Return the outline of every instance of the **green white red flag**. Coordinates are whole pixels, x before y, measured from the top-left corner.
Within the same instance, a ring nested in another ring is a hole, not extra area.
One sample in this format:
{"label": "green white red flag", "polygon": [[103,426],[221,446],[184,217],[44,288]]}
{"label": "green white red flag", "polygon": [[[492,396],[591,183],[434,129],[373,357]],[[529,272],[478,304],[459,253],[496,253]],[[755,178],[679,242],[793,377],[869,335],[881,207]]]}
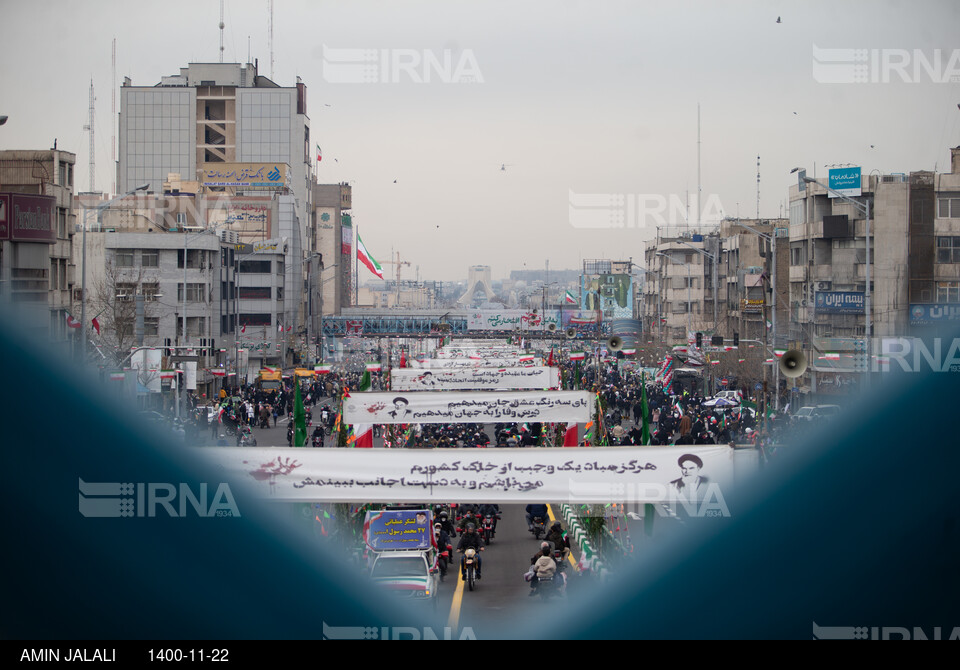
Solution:
{"label": "green white red flag", "polygon": [[381,265],[370,255],[358,233],[357,238],[357,259],[361,262],[374,274],[378,276],[378,278],[383,279],[383,273]]}

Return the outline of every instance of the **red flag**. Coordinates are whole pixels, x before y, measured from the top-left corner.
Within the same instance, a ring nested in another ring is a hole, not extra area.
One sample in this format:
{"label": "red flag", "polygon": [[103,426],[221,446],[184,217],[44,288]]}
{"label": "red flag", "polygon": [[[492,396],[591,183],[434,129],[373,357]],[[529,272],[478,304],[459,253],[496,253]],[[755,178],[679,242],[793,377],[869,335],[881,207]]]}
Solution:
{"label": "red flag", "polygon": [[578,424],[574,422],[575,423],[568,424],[565,435],[563,447],[574,447],[578,446]]}
{"label": "red flag", "polygon": [[401,351],[401,355],[399,367],[402,368],[406,368],[406,359],[405,352]]}
{"label": "red flag", "polygon": [[82,325],[80,321],[76,320],[70,315],[68,314],[66,317],[67,322],[67,326],[74,329],[78,328]]}
{"label": "red flag", "polygon": [[97,317],[92,318],[92,324],[93,328],[97,331],[98,337],[101,333],[100,324]]}
{"label": "red flag", "polygon": [[245,333],[246,325],[243,325],[240,331],[241,333]]}
{"label": "red flag", "polygon": [[553,348],[551,348],[551,352],[550,352],[547,364],[548,367],[553,367],[555,364]]}

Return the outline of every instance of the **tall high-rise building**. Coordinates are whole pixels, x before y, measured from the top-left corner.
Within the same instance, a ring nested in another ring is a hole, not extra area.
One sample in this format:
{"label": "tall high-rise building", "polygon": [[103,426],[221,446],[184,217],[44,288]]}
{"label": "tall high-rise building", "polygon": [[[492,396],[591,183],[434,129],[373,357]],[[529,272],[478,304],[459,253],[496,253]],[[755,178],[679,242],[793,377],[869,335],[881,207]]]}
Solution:
{"label": "tall high-rise building", "polygon": [[154,86],[135,86],[126,77],[120,91],[118,183],[121,194],[147,182],[151,192],[160,193],[169,173],[179,173],[185,179],[202,181],[203,165],[217,163],[276,163],[289,165],[289,187],[296,200],[296,213],[302,227],[306,226],[311,198],[311,170],[310,127],[306,106],[306,86],[298,79],[296,86],[284,87],[257,73],[257,64],[219,63],[191,63],[177,75],[165,76]]}

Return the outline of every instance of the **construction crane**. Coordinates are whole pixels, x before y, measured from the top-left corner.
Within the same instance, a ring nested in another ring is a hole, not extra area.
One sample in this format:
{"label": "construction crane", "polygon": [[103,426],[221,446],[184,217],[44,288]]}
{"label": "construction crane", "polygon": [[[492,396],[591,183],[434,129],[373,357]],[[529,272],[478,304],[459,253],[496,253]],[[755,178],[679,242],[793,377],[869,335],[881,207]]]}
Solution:
{"label": "construction crane", "polygon": [[[385,261],[381,264],[386,265],[395,265],[396,267],[395,273],[396,293],[396,301],[395,305],[399,308],[400,300],[400,280],[402,265],[411,266],[411,263],[406,261],[401,261],[399,252],[396,252],[395,260]],[[393,254],[391,254],[391,258],[394,258]]]}

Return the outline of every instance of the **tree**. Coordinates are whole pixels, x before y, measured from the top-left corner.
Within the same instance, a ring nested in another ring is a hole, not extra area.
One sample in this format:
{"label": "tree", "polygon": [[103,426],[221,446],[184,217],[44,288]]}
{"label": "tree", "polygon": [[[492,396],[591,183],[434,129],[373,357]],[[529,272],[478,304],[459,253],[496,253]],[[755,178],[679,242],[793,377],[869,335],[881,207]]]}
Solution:
{"label": "tree", "polygon": [[[143,268],[118,268],[113,261],[109,260],[105,263],[104,276],[95,282],[93,293],[88,309],[96,316],[100,326],[99,336],[94,332],[90,333],[97,343],[97,347],[106,363],[118,367],[125,360],[131,349],[137,344],[136,331],[136,295],[142,291],[146,279]],[[154,301],[144,301],[144,320],[153,318],[156,310]],[[146,282],[156,284],[158,280]]]}

